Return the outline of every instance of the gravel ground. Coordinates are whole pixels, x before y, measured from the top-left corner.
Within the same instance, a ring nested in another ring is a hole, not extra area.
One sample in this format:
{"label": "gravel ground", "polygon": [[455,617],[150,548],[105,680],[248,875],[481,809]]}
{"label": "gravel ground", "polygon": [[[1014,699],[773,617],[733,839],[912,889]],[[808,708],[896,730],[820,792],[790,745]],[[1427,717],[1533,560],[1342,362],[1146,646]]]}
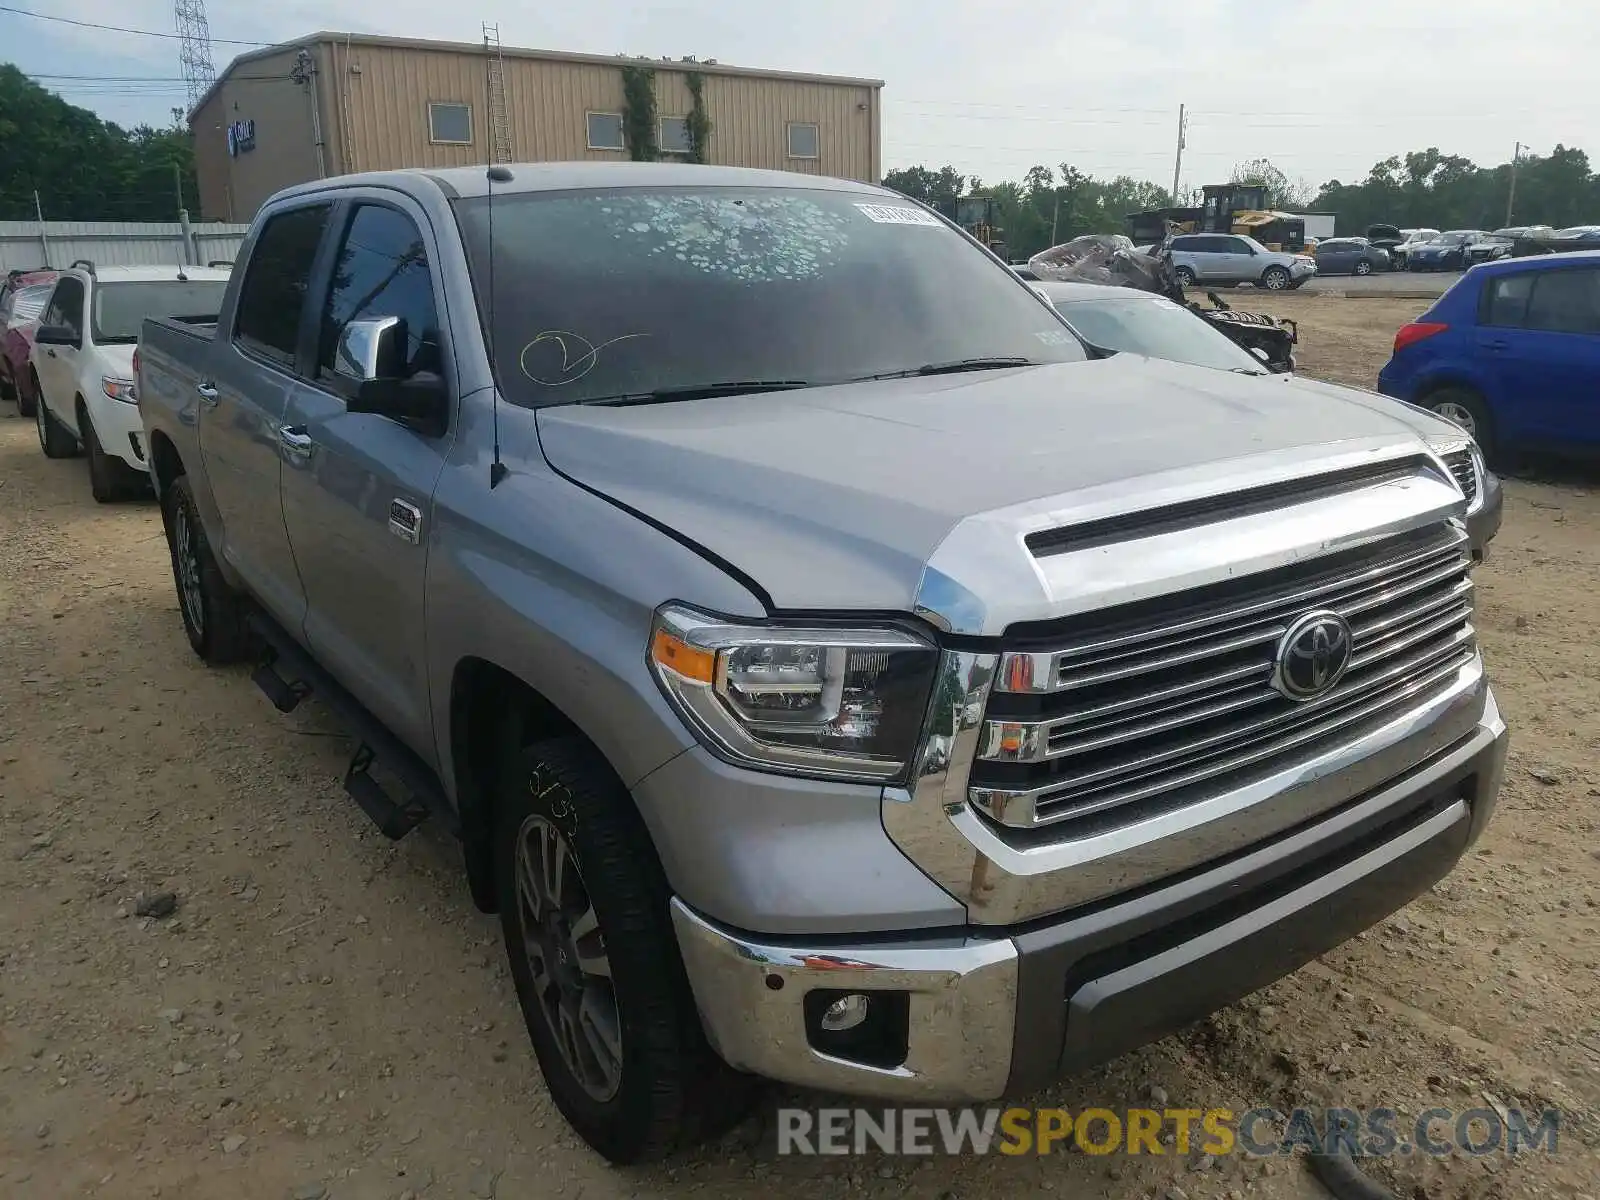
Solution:
{"label": "gravel ground", "polygon": [[[0,973],[0,1195],[9,1200],[84,1196],[237,1200],[543,1197],[917,1197],[971,1200],[1015,1195],[1305,1198],[1321,1193],[1293,1162],[1070,1155],[1036,1159],[777,1159],[770,1151],[773,1107],[820,1098],[775,1092],[746,1126],[689,1159],[647,1170],[612,1170],[581,1146],[552,1109],[527,1049],[493,921],[471,908],[454,845],[426,827],[396,846],[382,839],[338,787],[350,744],[314,702],[282,718],[239,671],[203,670],[185,646],[154,504],[94,505],[81,462],[47,462],[9,404],[0,415]],[[1373,1168],[1407,1194],[1438,1199],[1600,1195],[1599,821],[1600,491],[1592,474],[1510,482],[1505,527],[1480,577],[1481,633],[1515,741],[1499,817],[1455,874],[1388,923],[1201,1025],[1031,1098],[1038,1104],[1216,1106],[1323,1103],[1400,1108],[1560,1105],[1566,1111],[1560,1155],[1396,1160]],[[1423,305],[1294,295],[1270,303],[1301,320],[1306,371],[1370,384],[1395,327]],[[176,910],[163,918],[137,915],[137,897],[171,890]]]}

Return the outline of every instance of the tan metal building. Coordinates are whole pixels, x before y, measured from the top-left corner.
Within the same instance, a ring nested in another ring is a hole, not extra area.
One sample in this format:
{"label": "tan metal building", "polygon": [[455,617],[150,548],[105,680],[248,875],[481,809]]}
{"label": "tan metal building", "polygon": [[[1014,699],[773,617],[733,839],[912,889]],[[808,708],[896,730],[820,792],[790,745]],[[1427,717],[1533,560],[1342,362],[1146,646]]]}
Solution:
{"label": "tan metal building", "polygon": [[285,186],[330,175],[414,166],[458,166],[484,162],[627,159],[625,68],[640,67],[653,73],[656,142],[663,158],[690,157],[694,76],[698,76],[703,114],[711,123],[703,160],[716,164],[789,170],[877,182],[881,175],[881,81],[736,68],[714,62],[586,55],[353,34],[322,32],[235,58],[191,113],[203,219],[248,221],[270,194]]}

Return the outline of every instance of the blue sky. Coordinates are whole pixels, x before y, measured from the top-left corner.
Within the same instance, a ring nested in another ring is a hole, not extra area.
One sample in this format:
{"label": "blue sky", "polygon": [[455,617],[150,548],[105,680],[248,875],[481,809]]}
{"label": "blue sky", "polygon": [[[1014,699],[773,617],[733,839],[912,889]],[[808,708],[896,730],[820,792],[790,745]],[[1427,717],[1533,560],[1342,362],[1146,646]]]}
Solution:
{"label": "blue sky", "polygon": [[[886,166],[947,162],[987,178],[1018,177],[1033,163],[1070,161],[1095,175],[1129,174],[1169,184],[1178,103],[1192,110],[1184,172],[1185,186],[1224,179],[1234,163],[1263,155],[1313,185],[1332,177],[1355,180],[1380,158],[1431,145],[1486,163],[1508,160],[1515,140],[1544,153],[1560,140],[1600,158],[1600,88],[1592,83],[1600,51],[1600,7],[1547,0],[1455,0],[1447,7],[1428,0],[1013,0],[811,0],[805,5],[760,5],[747,0],[685,0],[649,6],[606,0],[571,6],[481,4],[466,14],[434,0],[209,0],[212,37],[279,42],[321,28],[478,41],[482,19],[499,20],[505,43],[592,52],[717,57],[723,62],[884,78]],[[0,56],[35,74],[92,76],[81,80],[43,80],[73,101],[121,123],[166,123],[183,99],[175,41],[90,30],[0,11]],[[173,30],[171,0],[2,0],[44,14],[156,31]],[[213,51],[219,71],[243,47],[218,44]]]}

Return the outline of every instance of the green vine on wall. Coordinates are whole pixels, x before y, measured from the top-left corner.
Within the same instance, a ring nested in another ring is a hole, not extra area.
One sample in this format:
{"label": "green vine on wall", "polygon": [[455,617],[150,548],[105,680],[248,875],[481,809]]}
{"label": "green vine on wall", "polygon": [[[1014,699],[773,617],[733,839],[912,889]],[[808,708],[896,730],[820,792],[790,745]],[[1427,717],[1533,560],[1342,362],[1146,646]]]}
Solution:
{"label": "green vine on wall", "polygon": [[623,120],[625,141],[633,161],[657,161],[660,155],[657,133],[657,112],[654,85],[654,70],[635,64],[628,64],[621,68],[624,90]]}
{"label": "green vine on wall", "polygon": [[690,149],[689,157],[692,162],[703,164],[708,161],[709,146],[713,125],[705,106],[703,97],[704,77],[700,72],[689,72],[686,77],[686,83],[692,97],[692,105],[686,119],[686,123]]}

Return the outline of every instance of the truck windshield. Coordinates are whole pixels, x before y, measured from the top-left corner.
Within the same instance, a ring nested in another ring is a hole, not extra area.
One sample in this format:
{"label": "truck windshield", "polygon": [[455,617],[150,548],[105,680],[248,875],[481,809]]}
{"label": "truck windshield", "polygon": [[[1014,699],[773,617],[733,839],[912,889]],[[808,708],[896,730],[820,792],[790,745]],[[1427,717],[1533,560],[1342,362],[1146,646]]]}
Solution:
{"label": "truck windshield", "polygon": [[214,317],[220,309],[226,285],[225,280],[196,280],[182,281],[174,279],[102,283],[94,288],[92,334],[96,343],[137,342],[144,318],[181,316]]}
{"label": "truck windshield", "polygon": [[515,403],[540,406],[738,390],[761,391],[907,373],[1082,360],[1087,353],[1070,331],[1021,281],[935,217],[913,204],[869,192],[728,187],[635,189],[506,194],[494,198],[492,247],[486,197],[457,201],[473,282],[492,337],[495,372],[504,396]]}

